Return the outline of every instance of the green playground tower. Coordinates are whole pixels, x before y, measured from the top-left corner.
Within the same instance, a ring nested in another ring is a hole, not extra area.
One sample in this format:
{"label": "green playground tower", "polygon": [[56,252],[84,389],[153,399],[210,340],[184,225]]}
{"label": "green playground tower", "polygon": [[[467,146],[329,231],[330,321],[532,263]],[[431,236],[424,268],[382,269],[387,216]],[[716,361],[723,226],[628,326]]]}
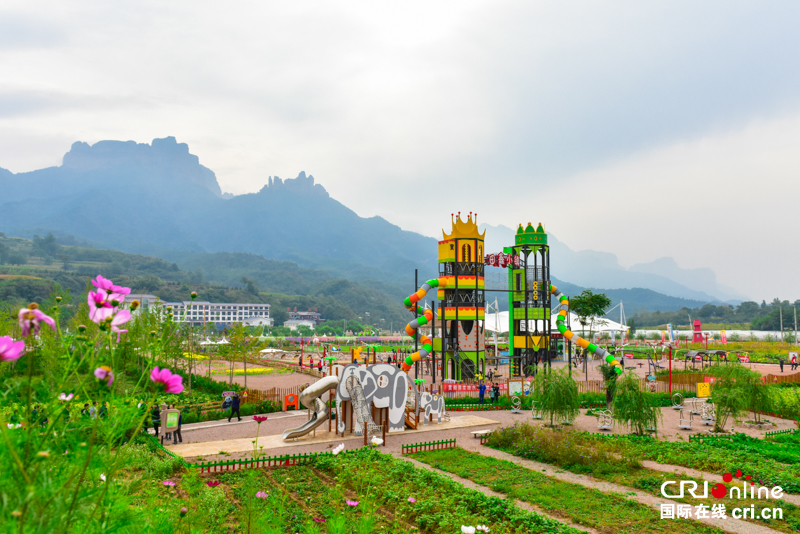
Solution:
{"label": "green playground tower", "polygon": [[504,248],[504,253],[517,257],[508,268],[509,281],[508,285],[509,297],[509,359],[511,376],[525,376],[528,366],[533,366],[537,371],[539,363],[549,363],[552,359],[555,347],[552,340],[551,324],[550,257],[547,235],[541,223],[535,229],[530,222],[524,227],[520,223],[513,246]]}

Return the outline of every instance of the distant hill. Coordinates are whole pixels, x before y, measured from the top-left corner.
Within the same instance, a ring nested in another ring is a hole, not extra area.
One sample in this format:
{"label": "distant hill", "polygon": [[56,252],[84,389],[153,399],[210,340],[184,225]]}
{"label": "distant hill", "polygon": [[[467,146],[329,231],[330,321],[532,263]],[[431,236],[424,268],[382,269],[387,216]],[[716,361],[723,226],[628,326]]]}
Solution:
{"label": "distant hill", "polygon": [[[37,237],[33,240],[0,236],[0,301],[17,303],[42,302],[48,298],[56,283],[76,296],[84,293],[89,284],[89,280],[99,274],[112,278],[119,284],[130,286],[137,292],[153,293],[166,301],[188,300],[191,291],[197,291],[202,299],[217,302],[262,302],[271,304],[273,316],[279,326],[287,318],[286,307],[304,310],[316,308],[329,320],[373,318],[379,326],[400,328],[412,315],[402,306],[402,298],[349,280],[333,278],[325,272],[300,267],[293,262],[269,260],[257,255],[237,253],[192,253],[175,264],[158,258],[109,250],[63,245],[76,241],[70,236],[59,239]],[[250,291],[243,278],[253,282]]]}

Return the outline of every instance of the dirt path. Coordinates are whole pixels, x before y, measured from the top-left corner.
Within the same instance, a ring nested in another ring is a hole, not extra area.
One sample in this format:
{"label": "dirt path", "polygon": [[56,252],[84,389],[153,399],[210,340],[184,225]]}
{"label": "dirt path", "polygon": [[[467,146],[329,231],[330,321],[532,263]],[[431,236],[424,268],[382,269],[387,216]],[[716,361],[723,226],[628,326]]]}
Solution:
{"label": "dirt path", "polygon": [[[497,497],[505,499],[507,495],[496,492],[485,486],[476,483],[472,481],[451,473],[437,469],[427,464],[418,461],[398,453],[391,453],[394,457],[411,463],[418,467],[447,476],[464,486],[478,491],[488,496]],[[514,504],[520,508],[536,513],[548,518],[559,522],[581,531],[597,534],[597,531],[588,527],[571,523],[562,518],[551,515],[537,507],[524,501],[514,500]]]}

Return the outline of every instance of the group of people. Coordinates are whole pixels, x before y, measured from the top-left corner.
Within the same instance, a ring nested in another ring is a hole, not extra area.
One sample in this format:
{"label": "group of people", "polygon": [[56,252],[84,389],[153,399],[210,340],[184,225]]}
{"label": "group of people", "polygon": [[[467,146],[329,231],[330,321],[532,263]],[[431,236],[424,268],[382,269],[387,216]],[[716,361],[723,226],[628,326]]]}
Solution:
{"label": "group of people", "polygon": [[490,381],[488,387],[482,380],[478,386],[479,400],[479,404],[485,404],[485,393],[488,388],[490,394],[491,404],[493,404],[499,399],[500,393],[500,389],[498,384]]}
{"label": "group of people", "polygon": [[[322,358],[319,358],[317,362],[317,366],[316,366],[319,372],[322,372]],[[314,369],[315,365],[313,355],[309,360],[309,367],[310,369]],[[299,361],[299,366],[302,370],[303,366],[303,358],[304,357],[300,356]]]}
{"label": "group of people", "polygon": [[[791,370],[794,371],[798,369],[798,356],[795,354],[791,354],[790,360]],[[785,361],[782,355],[781,357],[780,355],[779,360],[780,371],[784,373],[784,367]]]}

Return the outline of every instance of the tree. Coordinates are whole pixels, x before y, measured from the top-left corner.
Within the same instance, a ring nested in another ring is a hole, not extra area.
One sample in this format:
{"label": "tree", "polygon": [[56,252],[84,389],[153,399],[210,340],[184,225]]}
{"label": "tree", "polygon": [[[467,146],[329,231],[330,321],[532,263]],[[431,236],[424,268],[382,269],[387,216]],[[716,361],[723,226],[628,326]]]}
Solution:
{"label": "tree", "polygon": [[251,280],[246,277],[241,277],[241,281],[245,286],[247,292],[253,295],[259,295],[259,290],[255,282]]}
{"label": "tree", "polygon": [[604,363],[597,367],[599,368],[605,382],[606,390],[606,406],[610,408],[614,396],[618,375],[614,367],[608,364]]}
{"label": "tree", "polygon": [[639,377],[633,372],[629,371],[620,378],[616,385],[614,397],[614,418],[633,433],[640,435],[644,435],[648,428],[657,428],[658,421],[662,418],[660,407],[656,403],[654,395],[641,389]]}
{"label": "tree", "polygon": [[629,335],[632,339],[636,332],[636,323],[635,319],[630,319],[628,322],[629,331]]}
{"label": "tree", "polygon": [[601,324],[606,322],[597,320],[605,314],[605,310],[609,308],[611,304],[611,299],[602,293],[595,293],[587,289],[582,292],[581,294],[570,299],[569,304],[570,308],[578,317],[579,321],[585,330],[586,323],[590,325],[590,334],[588,339],[591,340],[593,335],[593,328],[595,324]]}
{"label": "tree", "polygon": [[568,368],[564,367],[549,373],[538,373],[534,379],[534,386],[533,399],[539,407],[543,416],[549,416],[550,426],[554,426],[555,420],[573,420],[579,413],[580,403],[578,395],[577,385],[570,375]]}
{"label": "tree", "polygon": [[712,388],[712,399],[715,405],[716,418],[715,425],[715,432],[725,432],[725,427],[729,418],[737,419],[747,408],[748,404],[746,383],[756,374],[737,362],[733,362],[724,366],[715,366],[712,372],[717,377]]}

